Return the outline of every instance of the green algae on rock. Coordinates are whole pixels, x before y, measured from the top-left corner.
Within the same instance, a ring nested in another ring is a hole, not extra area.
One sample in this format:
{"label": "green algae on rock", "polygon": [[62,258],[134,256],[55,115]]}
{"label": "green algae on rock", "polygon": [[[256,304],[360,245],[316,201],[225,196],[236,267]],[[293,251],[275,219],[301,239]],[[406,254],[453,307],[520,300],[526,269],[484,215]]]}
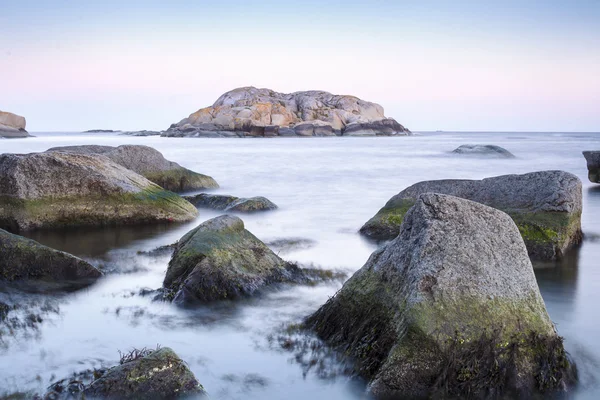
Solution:
{"label": "green algae on rock", "polygon": [[310,273],[281,259],[262,242],[246,229],[242,220],[236,216],[224,215],[206,221],[182,237],[178,242],[167,271],[163,284],[168,294],[166,299],[171,299],[180,304],[234,299],[252,295],[271,284],[290,282],[307,282],[313,280]]}
{"label": "green algae on rock", "polygon": [[134,172],[100,155],[88,155],[65,152],[21,154],[0,154],[0,228],[16,231],[44,228],[56,228],[76,226],[117,225],[162,222],[176,222],[193,220],[198,214],[197,209],[174,193],[167,191]]}
{"label": "green algae on rock", "polygon": [[182,197],[197,207],[202,207],[226,211],[243,212],[247,213],[251,212],[273,210],[278,208],[276,204],[275,204],[265,197],[260,196],[248,198],[239,198],[234,196],[226,195],[211,194],[201,193],[201,194],[190,196],[184,196]]}
{"label": "green algae on rock", "polygon": [[526,248],[516,225],[506,213],[490,207],[454,196],[426,193],[417,198],[415,205],[405,216],[398,236],[391,242],[375,251],[364,266],[348,280],[340,291],[306,321],[306,325],[334,347],[339,347],[356,360],[356,371],[370,381],[369,390],[377,397],[399,396],[416,397],[447,396],[498,397],[511,393],[526,397],[534,393],[564,390],[575,381],[575,370],[568,358],[546,310],[538,288]]}
{"label": "green algae on rock", "polygon": [[[93,371],[93,373],[79,375],[92,375],[91,377],[83,376],[76,379],[65,379],[50,386],[43,399],[66,399],[161,399],[192,398],[205,397],[206,393],[201,385],[185,363],[172,349],[165,347],[152,351],[144,351],[129,359],[122,359],[120,365],[104,370]],[[91,379],[91,383],[85,383]]]}
{"label": "green algae on rock", "polygon": [[481,180],[447,180],[425,181],[412,185],[390,199],[381,210],[361,227],[360,232],[371,239],[380,240],[390,240],[397,236],[404,216],[420,195],[427,192],[447,194],[478,202],[501,210],[509,214],[518,226],[531,258],[545,260],[560,259],[572,247],[580,243],[582,239],[581,224],[582,199],[581,190],[581,182],[575,175],[561,171],[541,171],[520,175],[507,175],[488,178]]}
{"label": "green algae on rock", "polygon": [[48,150],[53,151],[70,152],[82,154],[100,154],[106,156],[114,162],[143,176],[165,189],[174,192],[182,192],[202,189],[219,188],[218,184],[212,177],[194,172],[181,166],[174,162],[166,160],[160,152],[148,146],[140,145],[122,145],[117,147],[93,145],[56,147]]}
{"label": "green algae on rock", "polygon": [[93,281],[103,275],[100,271],[87,262],[70,254],[47,247],[37,242],[5,231],[0,228],[0,281],[42,280],[59,283],[67,281]]}

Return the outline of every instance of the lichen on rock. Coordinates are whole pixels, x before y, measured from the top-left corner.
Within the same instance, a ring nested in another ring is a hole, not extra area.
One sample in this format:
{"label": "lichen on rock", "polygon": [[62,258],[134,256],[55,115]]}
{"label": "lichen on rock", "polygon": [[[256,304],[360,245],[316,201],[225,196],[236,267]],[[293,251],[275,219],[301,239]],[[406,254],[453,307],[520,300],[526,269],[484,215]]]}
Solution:
{"label": "lichen on rock", "polygon": [[78,226],[119,225],[158,222],[168,222],[187,221],[195,218],[198,214],[197,209],[173,192],[167,191],[134,172],[119,165],[102,155],[89,155],[64,152],[48,152],[25,154],[0,154],[0,228],[15,231],[43,228],[56,228]]}
{"label": "lichen on rock", "polygon": [[166,160],[160,152],[148,146],[138,145],[123,145],[116,147],[92,145],[54,147],[47,151],[54,151],[69,152],[83,154],[102,154],[114,162],[143,176],[165,189],[174,192],[180,192],[204,189],[219,188],[218,184],[212,177],[194,172],[174,162]]}
{"label": "lichen on rock", "polygon": [[391,240],[397,236],[404,216],[419,195],[427,192],[453,195],[484,204],[502,210],[511,216],[521,231],[530,255],[534,259],[547,260],[560,259],[571,248],[582,241],[581,222],[582,201],[581,182],[575,175],[561,171],[542,171],[519,175],[507,175],[488,178],[481,180],[440,180],[419,182],[405,189],[391,198],[379,212],[361,227],[360,233],[374,240]]}
{"label": "lichen on rock", "polygon": [[306,325],[333,346],[342,349],[356,360],[356,370],[370,381],[369,390],[379,398],[390,396],[425,397],[450,395],[482,398],[513,394],[526,397],[534,393],[564,390],[575,380],[574,366],[570,362],[545,308],[524,243],[515,224],[506,213],[481,204],[448,195],[427,193],[420,196],[404,218],[399,235],[392,241],[375,251],[364,266],[346,282],[340,291],[306,321]]}

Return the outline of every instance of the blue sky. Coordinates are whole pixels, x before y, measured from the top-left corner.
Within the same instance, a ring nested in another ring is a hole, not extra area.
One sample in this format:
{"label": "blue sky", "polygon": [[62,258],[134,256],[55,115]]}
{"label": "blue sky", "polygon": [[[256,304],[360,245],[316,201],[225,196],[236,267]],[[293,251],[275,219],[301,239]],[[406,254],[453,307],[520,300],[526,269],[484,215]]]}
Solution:
{"label": "blue sky", "polygon": [[198,109],[212,104],[221,93],[239,86],[259,86],[285,92],[319,89],[339,94],[352,94],[383,105],[387,114],[413,130],[517,130],[540,131],[600,131],[600,1],[382,1],[230,1],[218,3],[213,1],[0,1],[0,73],[2,77],[0,109],[26,116],[29,131],[73,131],[97,128],[112,129],[164,129]]}

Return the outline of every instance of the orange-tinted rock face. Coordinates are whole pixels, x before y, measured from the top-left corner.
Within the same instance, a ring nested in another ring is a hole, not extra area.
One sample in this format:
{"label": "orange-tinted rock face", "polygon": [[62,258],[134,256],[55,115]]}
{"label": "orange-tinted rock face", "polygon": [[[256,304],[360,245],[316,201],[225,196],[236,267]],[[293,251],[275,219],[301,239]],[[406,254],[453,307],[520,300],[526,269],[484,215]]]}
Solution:
{"label": "orange-tinted rock face", "polygon": [[8,112],[0,111],[0,125],[2,125],[16,129],[25,129],[26,125],[26,121],[24,117]]}
{"label": "orange-tinted rock face", "polygon": [[340,135],[346,130],[354,135],[377,135],[406,134],[411,133],[395,121],[385,117],[383,107],[377,104],[362,100],[354,96],[336,95],[322,91],[307,91],[288,94],[275,92],[271,90],[251,87],[243,87],[225,93],[210,107],[200,109],[170,128],[166,136],[209,134],[219,136],[246,136],[245,132],[253,132],[257,129],[269,126],[283,128],[285,132],[305,123],[312,123],[316,129],[310,129],[303,127],[301,136],[305,136],[308,129],[315,136],[327,136],[327,132]]}

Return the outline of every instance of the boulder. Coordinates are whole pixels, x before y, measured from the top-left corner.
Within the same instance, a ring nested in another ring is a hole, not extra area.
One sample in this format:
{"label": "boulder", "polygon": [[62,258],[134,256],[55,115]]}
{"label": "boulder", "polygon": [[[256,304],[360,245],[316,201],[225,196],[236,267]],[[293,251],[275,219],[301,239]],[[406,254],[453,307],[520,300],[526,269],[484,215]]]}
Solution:
{"label": "boulder", "polygon": [[545,308],[524,243],[517,227],[508,215],[501,211],[478,203],[447,195],[428,193],[420,196],[405,217],[397,238],[375,251],[364,266],[345,283],[340,291],[305,322],[332,346],[338,347],[356,360],[356,370],[370,382],[368,390],[378,398],[516,398],[530,398],[533,393],[563,390],[575,380],[574,367],[570,362]]}
{"label": "boulder", "polygon": [[305,91],[288,94],[252,87],[241,87],[225,93],[211,106],[199,110],[170,127],[162,136],[175,137],[189,136],[196,137],[246,137],[302,136],[369,135],[407,135],[411,132],[392,119],[385,117],[383,108],[377,104],[362,100],[353,96],[335,95],[322,91]]}
{"label": "boulder", "polygon": [[87,262],[70,254],[47,247],[35,241],[5,231],[0,228],[0,281],[41,280],[60,283],[67,281],[93,281],[103,275],[100,271]]}
{"label": "boulder", "polygon": [[90,155],[56,151],[42,153],[20,154],[0,154],[0,228],[13,232],[41,228],[56,228],[74,226],[117,225],[147,223],[188,221],[193,219],[199,214],[195,207],[174,193],[167,191],[134,172],[101,155]]}
{"label": "boulder", "polygon": [[0,137],[9,138],[22,138],[30,136],[26,130],[26,121],[24,117],[8,112],[0,111]]}
{"label": "boulder", "polygon": [[513,154],[507,150],[499,146],[491,145],[462,145],[455,149],[452,153],[458,154],[480,156],[486,156],[502,158],[516,158]]}
{"label": "boulder", "polygon": [[197,207],[202,207],[225,211],[246,212],[264,211],[278,209],[277,205],[266,198],[261,196],[249,198],[239,198],[234,196],[202,193],[197,195],[182,197]]}
{"label": "boulder", "polygon": [[390,240],[397,236],[405,214],[414,204],[419,195],[429,192],[453,195],[481,203],[504,211],[510,215],[518,226],[532,259],[549,260],[562,258],[566,251],[581,242],[582,184],[575,175],[561,171],[542,171],[518,175],[507,175],[477,180],[449,180],[423,181],[411,186],[391,198],[377,214],[361,227],[360,232],[373,240]]}
{"label": "boulder", "polygon": [[83,380],[78,376],[73,379],[64,379],[50,386],[44,398],[48,400],[77,399],[159,399],[194,398],[205,397],[206,393],[186,364],[172,349],[165,347],[154,351],[134,351],[122,358],[121,364],[106,370],[94,371],[95,378],[91,383],[85,384],[87,374],[82,374]]}
{"label": "boulder", "polygon": [[584,151],[583,154],[585,158],[587,163],[588,173],[588,177],[591,182],[596,183],[600,183],[600,151]]}
{"label": "boulder", "polygon": [[245,229],[243,221],[235,216],[223,215],[204,222],[181,238],[170,261],[163,284],[168,293],[167,298],[181,304],[231,299],[252,295],[271,284],[281,282],[291,281],[298,269],[291,266],[271,251],[266,245]]}
{"label": "boulder", "polygon": [[185,168],[174,162],[166,160],[161,153],[151,147],[140,145],[124,145],[116,147],[91,145],[84,145],[82,146],[75,146],[57,147],[49,149],[48,151],[57,151],[70,152],[82,154],[101,154],[109,158],[114,162],[143,176],[162,187],[173,192],[179,192],[220,187],[212,177],[197,173]]}

